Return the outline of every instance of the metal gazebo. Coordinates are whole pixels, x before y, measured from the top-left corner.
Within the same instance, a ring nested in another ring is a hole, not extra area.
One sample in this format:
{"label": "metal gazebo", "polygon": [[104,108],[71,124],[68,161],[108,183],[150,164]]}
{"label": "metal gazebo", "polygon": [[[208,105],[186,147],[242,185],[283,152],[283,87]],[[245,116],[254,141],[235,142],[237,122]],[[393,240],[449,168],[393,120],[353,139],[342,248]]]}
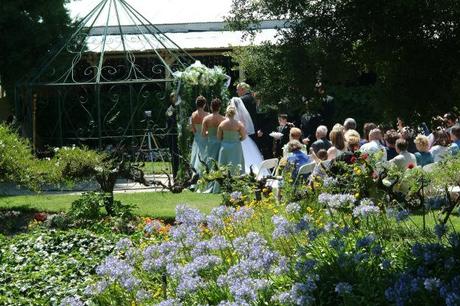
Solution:
{"label": "metal gazebo", "polygon": [[170,39],[125,0],[102,0],[77,24],[74,33],[52,52],[39,68],[16,86],[16,113],[22,124],[23,133],[33,140],[34,150],[47,145],[58,146],[74,144],[102,148],[108,145],[125,144],[129,146],[139,145],[140,139],[146,128],[145,114],[151,114],[150,122],[157,123],[163,122],[172,86],[174,71],[183,69],[195,60]]}

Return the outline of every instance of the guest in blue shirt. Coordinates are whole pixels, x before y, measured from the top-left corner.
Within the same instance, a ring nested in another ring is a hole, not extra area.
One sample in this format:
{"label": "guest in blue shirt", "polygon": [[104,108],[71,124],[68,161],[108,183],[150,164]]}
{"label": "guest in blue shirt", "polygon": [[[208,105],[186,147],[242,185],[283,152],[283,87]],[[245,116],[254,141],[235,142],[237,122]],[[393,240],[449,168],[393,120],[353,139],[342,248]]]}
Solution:
{"label": "guest in blue shirt", "polygon": [[307,155],[300,150],[304,147],[303,146],[298,140],[291,140],[288,144],[288,150],[291,154],[287,159],[289,169],[292,169],[292,177],[294,178],[296,177],[300,167],[306,164],[311,162],[311,160],[308,155]]}
{"label": "guest in blue shirt", "polygon": [[429,150],[429,141],[427,136],[421,134],[416,137],[414,142],[418,151],[415,154],[418,166],[422,166],[422,167],[426,165],[434,162],[433,156]]}
{"label": "guest in blue shirt", "polygon": [[454,155],[460,152],[460,124],[455,124],[457,125],[452,126],[450,131],[450,135],[452,142],[450,146],[450,150],[453,155]]}

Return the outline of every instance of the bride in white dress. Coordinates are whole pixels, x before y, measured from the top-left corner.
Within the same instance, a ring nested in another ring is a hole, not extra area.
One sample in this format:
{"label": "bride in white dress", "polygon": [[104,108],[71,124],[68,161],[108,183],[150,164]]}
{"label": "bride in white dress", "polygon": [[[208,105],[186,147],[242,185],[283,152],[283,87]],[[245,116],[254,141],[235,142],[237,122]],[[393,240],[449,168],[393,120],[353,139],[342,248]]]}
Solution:
{"label": "bride in white dress", "polygon": [[[253,170],[256,175],[258,172],[258,167],[263,160],[263,156],[255,143],[250,137],[246,137],[241,143],[242,147],[245,164],[245,172],[248,173],[250,172],[250,166],[252,165]],[[230,105],[233,105],[236,109],[236,114],[234,118],[242,122],[246,129],[248,135],[255,134],[254,124],[250,115],[241,99],[237,97],[233,97],[230,101]]]}

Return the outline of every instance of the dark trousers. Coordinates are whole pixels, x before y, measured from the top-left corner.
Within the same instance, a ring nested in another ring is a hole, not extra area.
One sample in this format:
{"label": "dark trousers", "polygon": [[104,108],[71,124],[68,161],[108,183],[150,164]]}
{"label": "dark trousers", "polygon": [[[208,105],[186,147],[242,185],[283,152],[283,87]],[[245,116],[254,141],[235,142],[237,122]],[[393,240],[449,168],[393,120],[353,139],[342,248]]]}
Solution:
{"label": "dark trousers", "polygon": [[175,179],[177,176],[178,171],[179,167],[179,151],[178,144],[177,135],[173,134],[168,136],[169,152],[170,150],[171,160],[173,178]]}

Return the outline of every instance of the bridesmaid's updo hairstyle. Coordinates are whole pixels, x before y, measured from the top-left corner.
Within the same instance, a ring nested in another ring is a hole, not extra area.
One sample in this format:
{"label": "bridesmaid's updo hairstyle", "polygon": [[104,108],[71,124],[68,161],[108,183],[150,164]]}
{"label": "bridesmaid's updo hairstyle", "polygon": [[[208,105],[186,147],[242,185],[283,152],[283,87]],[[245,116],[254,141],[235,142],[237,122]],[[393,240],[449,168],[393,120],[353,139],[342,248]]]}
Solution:
{"label": "bridesmaid's updo hairstyle", "polygon": [[205,106],[207,102],[206,98],[200,95],[196,99],[196,106],[197,108],[201,108]]}
{"label": "bridesmaid's updo hairstyle", "polygon": [[218,98],[214,98],[211,102],[211,108],[212,112],[218,112],[220,109],[221,104],[221,100]]}
{"label": "bridesmaid's updo hairstyle", "polygon": [[236,110],[234,106],[228,106],[226,110],[226,116],[230,118],[233,118],[235,116],[236,112]]}

